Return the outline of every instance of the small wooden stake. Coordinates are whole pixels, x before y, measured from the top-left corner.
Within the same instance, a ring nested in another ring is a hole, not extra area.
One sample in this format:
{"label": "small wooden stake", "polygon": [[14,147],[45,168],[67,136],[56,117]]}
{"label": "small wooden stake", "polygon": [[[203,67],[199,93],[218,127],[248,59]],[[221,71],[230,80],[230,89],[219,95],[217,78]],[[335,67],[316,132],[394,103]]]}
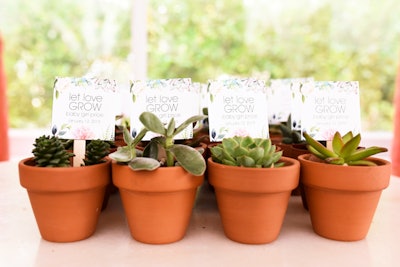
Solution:
{"label": "small wooden stake", "polygon": [[327,149],[331,150],[331,152],[333,148],[332,145],[332,140],[328,140],[330,141],[326,141],[326,145]]}
{"label": "small wooden stake", "polygon": [[79,167],[84,164],[84,163],[83,159],[85,158],[86,142],[86,140],[74,140],[73,148],[73,152],[75,155],[75,157],[73,157],[73,167]]}

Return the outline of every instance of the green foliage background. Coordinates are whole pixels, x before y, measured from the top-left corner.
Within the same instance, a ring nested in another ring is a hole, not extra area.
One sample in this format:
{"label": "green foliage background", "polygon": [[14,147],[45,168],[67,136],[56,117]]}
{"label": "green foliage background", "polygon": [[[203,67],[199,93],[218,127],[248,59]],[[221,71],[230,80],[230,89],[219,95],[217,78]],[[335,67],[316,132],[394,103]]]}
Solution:
{"label": "green foliage background", "polygon": [[[149,0],[148,17],[148,78],[191,77],[194,81],[203,82],[225,75],[254,76],[265,78],[313,77],[317,80],[359,80],[361,89],[362,123],[365,130],[392,130],[394,83],[399,56],[400,30],[400,6],[396,0],[367,1],[361,0],[346,1],[276,0],[218,0],[214,1],[198,0],[185,1],[179,0]],[[130,73],[128,62],[132,62],[130,47],[131,0],[88,0],[84,1],[72,0],[0,0],[0,30],[5,41],[5,59],[8,83],[11,127],[19,128],[36,127],[48,127],[51,121],[52,87],[56,76],[82,76],[103,62],[111,66],[110,72]]]}

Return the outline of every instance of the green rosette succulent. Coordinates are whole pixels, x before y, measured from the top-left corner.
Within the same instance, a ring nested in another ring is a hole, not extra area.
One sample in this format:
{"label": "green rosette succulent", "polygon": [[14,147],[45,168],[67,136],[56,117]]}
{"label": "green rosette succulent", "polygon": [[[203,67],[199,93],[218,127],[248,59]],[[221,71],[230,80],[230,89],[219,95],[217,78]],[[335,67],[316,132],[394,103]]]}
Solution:
{"label": "green rosette succulent", "polygon": [[367,158],[378,153],[389,151],[386,148],[374,146],[366,148],[359,147],[361,140],[361,135],[357,134],[355,137],[350,130],[349,132],[342,136],[341,136],[339,132],[336,132],[332,140],[332,149],[327,148],[319,142],[314,139],[308,134],[304,131],[303,135],[307,143],[307,148],[312,154],[330,164],[345,165],[359,165],[372,166],[377,165],[372,161]]}
{"label": "green rosette succulent", "polygon": [[284,165],[284,163],[279,161],[282,155],[282,151],[276,151],[276,146],[272,144],[270,139],[256,138],[236,136],[229,138],[224,138],[221,144],[210,148],[213,161],[219,163],[226,165],[235,166],[257,168],[266,168],[279,167]]}
{"label": "green rosette succulent", "polygon": [[43,167],[70,167],[70,158],[74,156],[74,154],[69,152],[65,147],[65,142],[55,136],[48,136],[44,135],[35,139],[34,148],[32,152],[34,156],[34,159],[36,166]]}

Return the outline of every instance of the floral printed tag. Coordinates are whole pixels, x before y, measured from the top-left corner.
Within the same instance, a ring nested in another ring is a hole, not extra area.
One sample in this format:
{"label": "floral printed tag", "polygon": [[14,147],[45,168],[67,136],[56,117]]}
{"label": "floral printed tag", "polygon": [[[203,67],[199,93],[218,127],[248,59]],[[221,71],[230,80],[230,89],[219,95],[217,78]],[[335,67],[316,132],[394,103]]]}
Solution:
{"label": "floral printed tag", "polygon": [[[190,78],[177,78],[175,79],[144,80],[133,81],[131,87],[132,104],[130,108],[131,118],[131,133],[134,137],[143,127],[143,126],[139,119],[140,114],[145,111],[151,112],[158,116],[161,121],[166,124],[174,117],[176,127],[192,116],[199,115],[200,95],[200,87],[192,85]],[[174,138],[179,139],[189,139],[193,137],[193,128],[192,124]],[[148,132],[142,140],[149,140],[158,135],[153,133]]]}
{"label": "floral printed tag", "polygon": [[64,139],[85,140],[93,140],[97,139],[106,140],[114,140],[116,108],[114,103],[117,103],[116,82],[111,80],[95,78],[70,78],[57,78],[54,85],[53,100],[52,123],[52,133]]}
{"label": "floral printed tag", "polygon": [[[269,110],[269,124],[279,124],[282,122],[286,122],[291,114],[298,112],[297,106],[296,104],[298,101],[296,92],[293,87],[295,87],[299,82],[313,81],[313,78],[298,78],[276,79],[271,79],[270,84],[267,89],[268,104]],[[292,121],[296,122],[295,126],[299,127],[299,120],[293,120],[293,114],[292,116]],[[295,130],[299,130],[299,128]]]}
{"label": "floral printed tag", "polygon": [[265,82],[257,79],[228,79],[226,80],[215,80],[209,82],[209,93],[210,101],[208,106],[210,137],[210,141],[215,142],[222,141],[222,138],[236,136],[250,136],[256,138],[269,138],[268,113],[268,109]]}
{"label": "floral printed tag", "polygon": [[337,130],[343,135],[350,131],[356,134],[360,132],[361,125],[360,112],[360,108],[359,85],[357,81],[319,81],[317,82],[307,82],[301,85],[301,92],[303,101],[302,112],[302,131],[305,131],[318,140],[323,140],[328,141],[332,140],[334,134]]}

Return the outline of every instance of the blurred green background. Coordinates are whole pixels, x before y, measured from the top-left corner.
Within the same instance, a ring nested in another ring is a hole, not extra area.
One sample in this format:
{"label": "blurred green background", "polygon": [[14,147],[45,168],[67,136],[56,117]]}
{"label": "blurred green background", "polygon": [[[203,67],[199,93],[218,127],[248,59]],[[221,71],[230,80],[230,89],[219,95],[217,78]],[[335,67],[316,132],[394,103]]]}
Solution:
{"label": "blurred green background", "polygon": [[[268,78],[313,77],[317,80],[356,80],[360,81],[362,125],[364,130],[373,131],[392,131],[394,83],[399,56],[400,40],[400,6],[397,0],[334,0],[217,0],[213,1],[197,0],[148,0],[148,78],[191,77],[193,81],[202,82],[224,75],[255,76]],[[12,128],[35,128],[48,127],[51,121],[52,89],[55,76],[82,76],[101,65],[108,66],[113,76],[129,76],[130,64],[134,64],[130,50],[130,32],[132,1],[128,0],[57,0],[0,0],[0,30],[5,42],[5,60],[10,110],[10,123]]]}

